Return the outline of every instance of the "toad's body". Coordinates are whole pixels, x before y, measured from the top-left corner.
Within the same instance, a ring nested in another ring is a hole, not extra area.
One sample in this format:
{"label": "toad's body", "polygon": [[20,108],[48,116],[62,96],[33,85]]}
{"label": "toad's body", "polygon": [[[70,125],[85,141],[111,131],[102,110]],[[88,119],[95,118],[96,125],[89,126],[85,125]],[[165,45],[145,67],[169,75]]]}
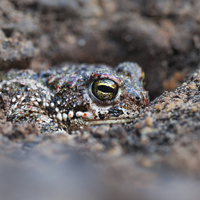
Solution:
{"label": "toad's body", "polygon": [[119,65],[113,70],[107,66],[103,65],[66,65],[59,69],[53,69],[38,73],[31,70],[22,70],[18,71],[14,70],[1,74],[0,84],[1,98],[1,106],[5,111],[8,120],[14,123],[20,122],[37,123],[42,132],[47,131],[56,132],[65,130],[67,132],[73,131],[85,126],[102,124],[121,123],[131,122],[138,114],[141,107],[147,106],[148,99],[147,94],[143,88],[141,68],[137,64],[127,62]]}

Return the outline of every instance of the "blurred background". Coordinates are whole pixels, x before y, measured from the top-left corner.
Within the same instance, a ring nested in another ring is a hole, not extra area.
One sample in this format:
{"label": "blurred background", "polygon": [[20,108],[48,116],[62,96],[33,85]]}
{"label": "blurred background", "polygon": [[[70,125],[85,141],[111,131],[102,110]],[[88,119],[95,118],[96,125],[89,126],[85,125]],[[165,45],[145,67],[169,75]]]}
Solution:
{"label": "blurred background", "polygon": [[200,30],[200,2],[196,0],[108,0],[18,0],[1,0],[0,5],[0,38],[1,42],[0,51],[0,69],[15,67],[30,68],[37,70],[45,69],[64,62],[83,63],[104,63],[113,66],[113,67],[124,61],[133,61],[139,63],[146,73],[146,89],[150,92],[151,100],[159,95],[165,90],[174,90],[184,79],[189,71],[196,68],[199,62],[199,56],[200,40],[199,36]]}

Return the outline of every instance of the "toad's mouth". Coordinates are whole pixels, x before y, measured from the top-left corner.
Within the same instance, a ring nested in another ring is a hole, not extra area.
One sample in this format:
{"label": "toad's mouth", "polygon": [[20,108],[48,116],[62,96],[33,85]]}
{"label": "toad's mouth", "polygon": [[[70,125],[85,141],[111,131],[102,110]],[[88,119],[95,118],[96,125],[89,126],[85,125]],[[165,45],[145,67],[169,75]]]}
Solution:
{"label": "toad's mouth", "polygon": [[101,125],[112,124],[122,124],[126,123],[133,122],[135,118],[123,119],[115,119],[99,120],[88,120],[86,121],[80,118],[76,119],[72,119],[66,128],[66,126],[63,124],[61,124],[65,126],[62,127],[65,129],[67,128],[68,130],[69,133],[73,131],[80,130],[78,129],[83,129],[85,127]]}
{"label": "toad's mouth", "polygon": [[107,123],[105,124],[114,123],[124,123],[132,121],[139,115],[139,112],[134,112],[128,115],[123,115],[125,114],[113,116],[106,116],[105,118],[104,114],[100,114],[98,118],[93,117],[95,116],[90,116],[88,115],[92,113],[87,112],[87,116],[82,114],[82,116],[81,116],[76,113],[76,117],[71,119],[70,121],[71,123],[74,119],[75,121],[79,119],[80,120],[84,122],[88,125],[99,124],[103,124]]}
{"label": "toad's mouth", "polygon": [[63,128],[64,130],[68,130],[69,132],[83,128],[87,126],[99,125],[108,124],[117,124],[115,123],[121,124],[126,123],[133,122],[136,117],[138,117],[139,113],[138,111],[133,112],[119,115],[108,115],[104,114],[94,115],[90,112],[79,112],[81,111],[76,112],[70,111],[67,116],[63,114],[62,116],[57,115],[57,119],[59,123]]}
{"label": "toad's mouth", "polygon": [[116,117],[111,117],[108,119],[86,119],[81,117],[79,118],[75,118],[70,120],[68,124],[68,129],[70,133],[71,131],[81,129],[88,126],[102,125],[105,124],[122,124],[126,123],[133,122],[135,118],[140,114],[136,112],[134,116],[125,118],[119,117],[116,120]]}
{"label": "toad's mouth", "polygon": [[134,117],[135,118],[131,118],[123,119],[125,118],[119,119],[112,119],[98,120],[85,120],[85,125],[89,126],[94,125],[110,124],[122,123],[126,123],[131,122],[136,118]]}

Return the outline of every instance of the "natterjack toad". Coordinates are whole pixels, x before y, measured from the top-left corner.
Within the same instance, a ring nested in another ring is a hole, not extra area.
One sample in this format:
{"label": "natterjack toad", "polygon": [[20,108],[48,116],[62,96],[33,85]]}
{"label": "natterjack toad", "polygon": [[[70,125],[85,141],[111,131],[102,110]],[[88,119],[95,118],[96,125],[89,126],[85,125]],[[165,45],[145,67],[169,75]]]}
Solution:
{"label": "natterjack toad", "polygon": [[70,132],[86,126],[104,124],[132,122],[138,115],[140,109],[148,105],[148,94],[143,88],[143,73],[141,69],[137,64],[129,62],[124,62],[116,67],[114,71],[110,67],[103,65],[90,65],[86,64],[78,65],[66,65],[60,68],[53,69],[37,73],[31,70],[12,70],[1,75],[0,83],[1,99],[1,105],[6,111],[7,119],[13,123],[17,122],[36,123],[42,132],[47,131],[56,132],[63,131]]}

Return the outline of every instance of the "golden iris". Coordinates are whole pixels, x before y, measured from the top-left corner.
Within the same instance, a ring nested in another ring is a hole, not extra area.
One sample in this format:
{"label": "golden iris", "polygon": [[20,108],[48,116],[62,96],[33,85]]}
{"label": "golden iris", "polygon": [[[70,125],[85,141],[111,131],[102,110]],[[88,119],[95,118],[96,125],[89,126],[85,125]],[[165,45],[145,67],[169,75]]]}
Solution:
{"label": "golden iris", "polygon": [[97,80],[93,82],[92,87],[92,92],[96,98],[98,98],[100,100],[104,101],[109,100],[113,100],[116,96],[118,92],[118,85],[113,81],[109,79],[99,79],[101,80]]}

